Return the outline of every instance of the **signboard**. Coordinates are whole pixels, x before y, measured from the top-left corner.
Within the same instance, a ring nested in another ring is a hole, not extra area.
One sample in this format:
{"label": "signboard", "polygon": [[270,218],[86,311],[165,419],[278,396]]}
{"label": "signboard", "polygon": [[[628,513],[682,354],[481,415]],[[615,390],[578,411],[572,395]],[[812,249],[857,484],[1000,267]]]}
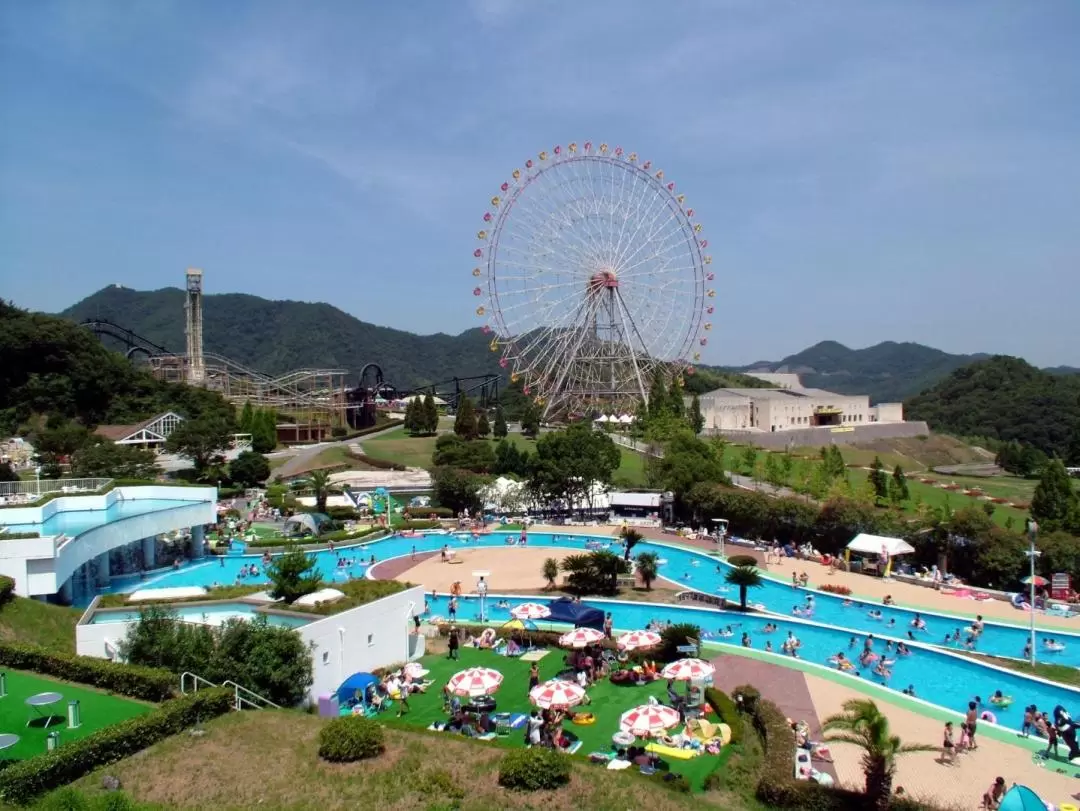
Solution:
{"label": "signboard", "polygon": [[1059,600],[1067,600],[1071,589],[1071,584],[1070,575],[1066,573],[1054,573],[1051,579],[1051,598]]}

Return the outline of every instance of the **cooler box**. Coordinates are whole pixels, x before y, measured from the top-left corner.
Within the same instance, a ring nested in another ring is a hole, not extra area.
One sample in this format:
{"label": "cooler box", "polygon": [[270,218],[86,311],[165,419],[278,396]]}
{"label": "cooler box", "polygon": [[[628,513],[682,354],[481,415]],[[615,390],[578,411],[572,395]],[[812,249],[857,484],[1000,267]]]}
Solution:
{"label": "cooler box", "polygon": [[318,702],[318,713],[319,717],[334,718],[338,717],[340,712],[339,705],[336,695],[331,694],[319,695]]}

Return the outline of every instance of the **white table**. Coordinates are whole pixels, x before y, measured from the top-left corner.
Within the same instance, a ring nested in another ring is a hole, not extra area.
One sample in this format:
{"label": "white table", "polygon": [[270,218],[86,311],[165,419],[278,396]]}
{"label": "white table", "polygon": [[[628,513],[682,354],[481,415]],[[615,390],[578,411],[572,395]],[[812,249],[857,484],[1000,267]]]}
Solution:
{"label": "white table", "polygon": [[32,722],[38,718],[44,718],[46,729],[51,723],[54,716],[43,713],[41,709],[58,703],[63,700],[62,694],[55,692],[44,692],[29,697],[25,701],[26,705],[31,708],[31,713],[26,725],[29,726]]}

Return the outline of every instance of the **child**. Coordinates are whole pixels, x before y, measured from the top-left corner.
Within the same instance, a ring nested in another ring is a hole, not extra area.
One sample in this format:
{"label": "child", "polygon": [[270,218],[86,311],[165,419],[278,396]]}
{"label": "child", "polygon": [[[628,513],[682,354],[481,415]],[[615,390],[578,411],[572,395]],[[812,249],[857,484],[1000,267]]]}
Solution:
{"label": "child", "polygon": [[1028,706],[1025,710],[1021,734],[1022,737],[1029,737],[1034,724],[1034,706]]}
{"label": "child", "polygon": [[943,744],[941,760],[943,764],[946,763],[953,764],[955,761],[955,747],[953,739],[953,723],[950,721],[945,723]]}

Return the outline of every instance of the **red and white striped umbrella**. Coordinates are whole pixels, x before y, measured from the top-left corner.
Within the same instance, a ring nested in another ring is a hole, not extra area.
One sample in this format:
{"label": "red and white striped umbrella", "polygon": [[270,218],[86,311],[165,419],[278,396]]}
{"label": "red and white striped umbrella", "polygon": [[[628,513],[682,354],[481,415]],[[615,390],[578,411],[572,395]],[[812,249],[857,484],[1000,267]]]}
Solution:
{"label": "red and white striped umbrella", "polygon": [[623,714],[620,719],[620,727],[622,731],[644,737],[660,733],[679,724],[680,720],[679,712],[671,707],[658,704],[645,704],[637,707]]}
{"label": "red and white striped umbrella", "polygon": [[407,674],[414,678],[421,678],[430,672],[418,662],[414,661],[406,664],[403,668],[403,673]]}
{"label": "red and white striped umbrella", "polygon": [[535,705],[541,708],[567,708],[575,706],[583,701],[585,696],[585,690],[575,682],[553,679],[532,689],[529,694],[530,701]]}
{"label": "red and white striped umbrella", "polygon": [[448,688],[454,694],[459,696],[472,697],[491,694],[497,691],[503,679],[503,675],[499,672],[489,668],[475,667],[458,672],[448,680]]}
{"label": "red and white striped umbrella", "polygon": [[550,617],[551,611],[548,606],[536,603],[524,603],[511,608],[510,613],[514,618],[522,620],[531,620],[542,619]]}
{"label": "red and white striped umbrella", "polygon": [[562,635],[558,641],[563,647],[582,648],[605,639],[605,635],[601,632],[591,628],[581,627]]}
{"label": "red and white striped umbrella", "polygon": [[656,646],[661,643],[661,636],[654,632],[646,630],[637,630],[622,635],[616,640],[619,648],[625,650],[631,650]]}
{"label": "red and white striped umbrella", "polygon": [[695,658],[685,658],[673,662],[664,667],[661,673],[663,678],[684,681],[701,681],[715,673],[715,666],[703,660]]}

